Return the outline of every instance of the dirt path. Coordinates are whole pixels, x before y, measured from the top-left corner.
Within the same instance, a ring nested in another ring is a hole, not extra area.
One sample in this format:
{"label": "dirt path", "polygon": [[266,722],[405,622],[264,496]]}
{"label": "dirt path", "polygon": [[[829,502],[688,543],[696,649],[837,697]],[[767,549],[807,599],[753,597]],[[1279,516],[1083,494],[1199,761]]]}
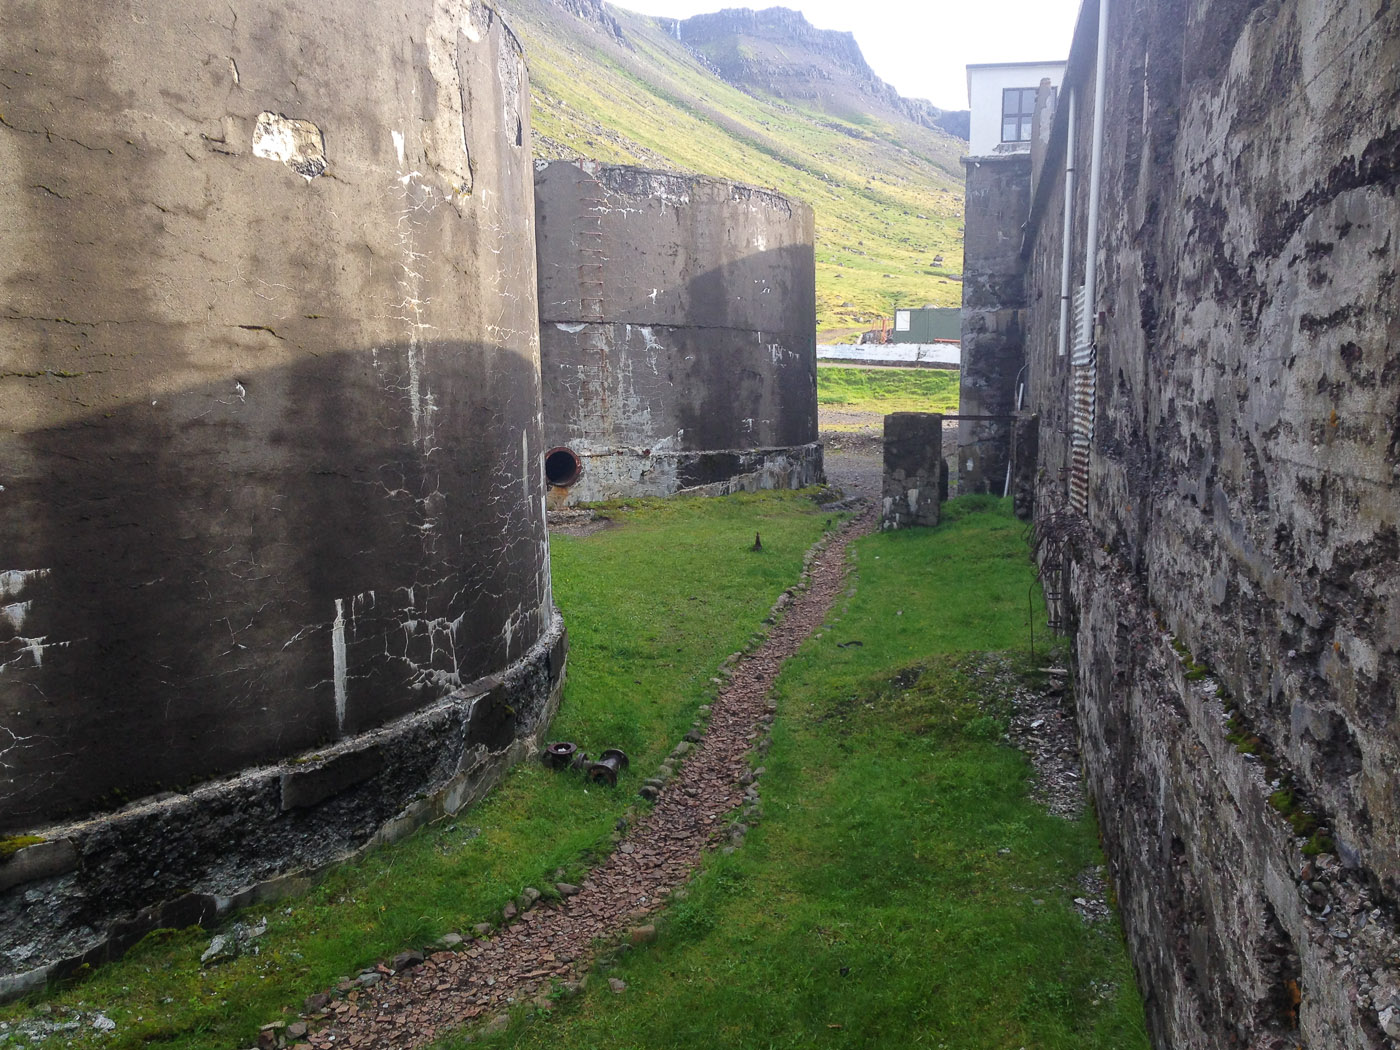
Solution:
{"label": "dirt path", "polygon": [[309,1035],[304,1022],[265,1034],[263,1045],[300,1041],[312,1047],[403,1048],[421,1046],[447,1031],[485,1016],[493,1026],[505,1024],[504,1012],[512,1003],[548,994],[554,982],[576,981],[589,968],[594,941],[629,936],[645,941],[650,931],[640,926],[691,873],[705,849],[742,837],[742,827],[725,819],[738,807],[759,797],[749,757],[773,718],[767,695],[783,663],[823,621],[844,584],[849,542],[871,530],[875,512],[869,507],[832,536],[811,562],[808,589],[797,591],[763,646],[734,665],[730,679],[712,705],[708,728],[698,741],[677,746],[684,756],[674,778],[663,784],[653,807],[624,835],[613,854],[578,887],[560,886],[561,901],[537,904],[488,936],[422,959],[399,957],[400,971],[388,969],[341,986],[337,997],[313,997]]}

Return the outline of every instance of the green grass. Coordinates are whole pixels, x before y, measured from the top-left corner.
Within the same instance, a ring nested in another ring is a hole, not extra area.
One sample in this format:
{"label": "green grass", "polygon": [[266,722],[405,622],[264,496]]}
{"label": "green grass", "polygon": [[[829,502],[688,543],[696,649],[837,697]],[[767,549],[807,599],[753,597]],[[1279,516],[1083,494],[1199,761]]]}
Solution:
{"label": "green grass", "polygon": [[818,404],[856,411],[888,413],[911,411],[957,413],[959,391],[959,373],[955,370],[883,368],[864,369],[828,366],[818,368]]}
{"label": "green grass", "polygon": [[[1022,530],[1004,501],[969,496],[949,505],[945,525],[869,537],[857,545],[858,590],[783,671],[776,691],[779,711],[762,787],[765,816],[735,854],[710,856],[683,899],[667,908],[656,946],[624,953],[549,1017],[521,1007],[511,1028],[487,1045],[588,1050],[687,1048],[931,1047],[947,1050],[1146,1050],[1143,1013],[1115,923],[1086,924],[1073,909],[1080,873],[1103,863],[1092,818],[1056,819],[1026,797],[1027,762],[1002,742],[1007,685],[1033,672],[1024,656],[1031,577]],[[627,991],[613,995],[603,977],[624,978]]]}
{"label": "green grass", "polygon": [[[154,934],[121,961],[99,969],[85,981],[49,995],[50,1020],[62,1020],[78,1009],[89,1015],[81,1028],[50,1040],[52,1045],[116,1048],[224,1048],[252,1045],[260,1025],[279,1017],[282,1009],[377,960],[498,916],[505,902],[530,884],[546,889],[559,867],[577,879],[590,856],[607,849],[615,823],[634,799],[644,770],[652,770],[692,723],[695,709],[711,695],[709,680],[725,656],[746,643],[782,590],[798,579],[803,556],[831,519],[803,495],[790,493],[644,502],[609,512],[619,525],[586,538],[555,537],[551,546],[556,598],[564,613],[572,642],[564,702],[552,734],[593,751],[620,745],[633,759],[616,790],[586,789],[579,778],[552,774],[533,762],[517,768],[484,803],[333,874],[306,897],[251,911],[244,919],[268,918],[268,931],[256,941],[259,951],[202,972],[197,963],[211,936],[198,929]],[[35,1002],[0,1007],[0,1021],[15,1023],[34,1016]],[[99,1009],[118,1024],[109,1036],[93,1031],[89,1017]],[[763,552],[750,552],[756,530],[763,534]]]}
{"label": "green grass", "polygon": [[967,144],[943,133],[905,122],[891,124],[862,113],[846,119],[805,109],[788,101],[739,90],[718,79],[651,19],[612,7],[624,30],[626,45],[545,0],[504,0],[501,11],[524,44],[529,65],[536,155],[550,158],[579,156],[701,173],[773,188],[810,204],[815,209],[818,329],[865,328],[899,306],[957,306],[961,300],[963,173],[958,159]]}

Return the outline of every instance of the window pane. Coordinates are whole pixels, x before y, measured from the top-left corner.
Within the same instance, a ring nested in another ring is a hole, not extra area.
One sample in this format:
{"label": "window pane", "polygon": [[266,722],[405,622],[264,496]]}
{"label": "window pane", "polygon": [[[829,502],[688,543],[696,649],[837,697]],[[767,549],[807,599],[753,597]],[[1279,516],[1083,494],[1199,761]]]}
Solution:
{"label": "window pane", "polygon": [[1009,117],[1013,117],[1018,115],[1019,92],[1018,89],[1003,89],[1003,99],[1002,112],[1004,120]]}
{"label": "window pane", "polygon": [[1002,137],[1002,142],[1011,142],[1020,141],[1018,135],[1018,129],[1019,121],[1014,119],[1003,122]]}
{"label": "window pane", "polygon": [[1021,115],[1033,115],[1038,89],[1033,88],[1031,89],[1025,89],[1021,92],[1022,98]]}
{"label": "window pane", "polygon": [[1026,116],[1021,119],[1020,141],[1030,141],[1032,137],[1033,116]]}

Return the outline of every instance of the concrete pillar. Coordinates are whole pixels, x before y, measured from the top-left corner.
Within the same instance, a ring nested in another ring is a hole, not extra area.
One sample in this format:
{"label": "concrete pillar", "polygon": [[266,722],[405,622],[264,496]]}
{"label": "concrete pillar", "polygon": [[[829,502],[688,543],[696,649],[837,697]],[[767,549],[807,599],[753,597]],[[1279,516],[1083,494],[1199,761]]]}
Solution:
{"label": "concrete pillar", "polygon": [[1040,418],[1038,414],[1023,411],[1017,414],[1012,424],[1011,460],[1012,464],[1010,495],[1013,499],[1014,512],[1018,518],[1029,521],[1033,518],[1039,453],[1039,428]]}
{"label": "concrete pillar", "polygon": [[895,413],[884,417],[884,465],[882,515],[882,529],[937,525],[940,515],[940,490],[946,493],[946,469],[942,454],[942,415],[935,413]]}
{"label": "concrete pillar", "polygon": [[[1023,312],[1026,306],[1024,264],[1020,253],[1023,227],[1030,213],[1031,157],[1027,152],[1003,156],[964,158],[967,173],[962,316],[962,345],[959,412],[968,415],[1010,416],[1015,410],[1017,380],[1025,363]],[[1003,492],[1011,438],[1009,419],[961,421],[958,433],[958,493]]]}

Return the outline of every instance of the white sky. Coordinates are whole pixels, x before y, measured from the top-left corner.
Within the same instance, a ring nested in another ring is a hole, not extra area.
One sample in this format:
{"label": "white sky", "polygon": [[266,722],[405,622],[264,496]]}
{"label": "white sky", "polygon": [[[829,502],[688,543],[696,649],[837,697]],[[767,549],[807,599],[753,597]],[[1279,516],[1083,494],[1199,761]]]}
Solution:
{"label": "white sky", "polygon": [[609,0],[619,7],[648,14],[681,18],[731,7],[763,8],[778,5],[800,10],[817,28],[852,31],[874,71],[906,97],[927,99],[942,109],[967,109],[965,66],[970,63],[1062,60],[1067,57],[1079,0]]}

